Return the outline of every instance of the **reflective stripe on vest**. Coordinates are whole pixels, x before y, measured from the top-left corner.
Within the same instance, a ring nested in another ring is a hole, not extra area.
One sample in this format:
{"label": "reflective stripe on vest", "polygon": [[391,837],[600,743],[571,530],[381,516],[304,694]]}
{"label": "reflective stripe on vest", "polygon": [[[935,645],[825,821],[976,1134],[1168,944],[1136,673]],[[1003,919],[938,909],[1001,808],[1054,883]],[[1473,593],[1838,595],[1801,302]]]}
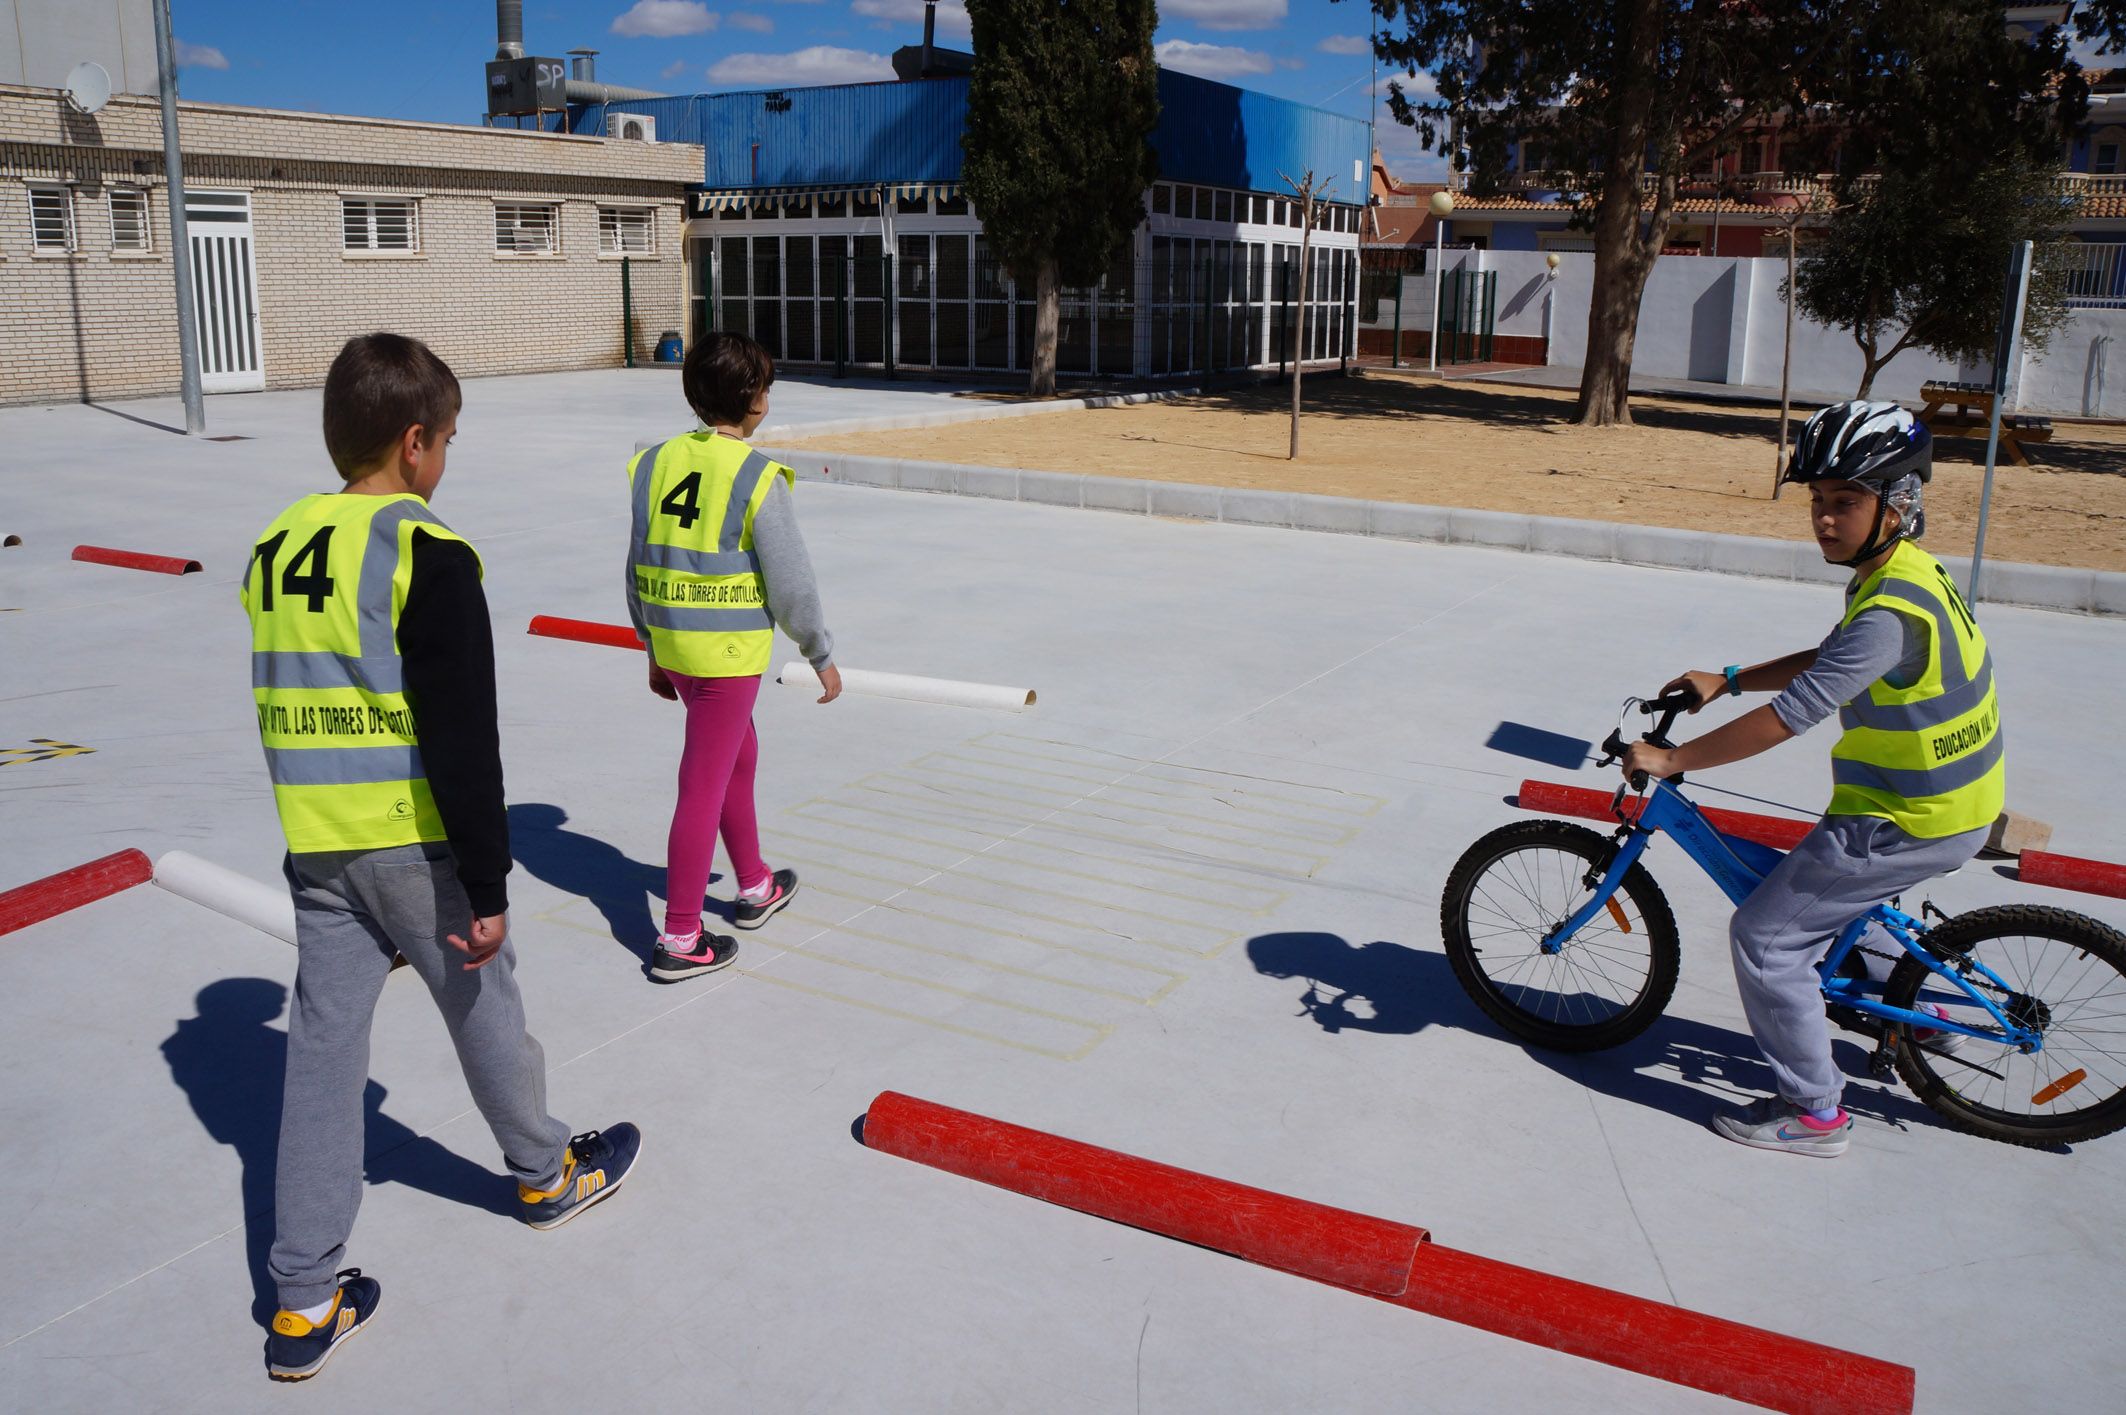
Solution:
{"label": "reflective stripe on vest", "polygon": [[1834,788],[1828,814],[1882,816],[1917,838],[1941,838],[1990,825],[2004,805],[2004,754],[1990,653],[1983,636],[1940,562],[1909,541],[1902,541],[1882,568],[1854,594],[1843,624],[1872,608],[1888,609],[1921,628],[1927,644],[1926,663],[1917,681],[1903,689],[1879,679],[1840,711],[1843,734],[1831,753]]}
{"label": "reflective stripe on vest", "polygon": [[[666,668],[696,677],[739,677],[764,673],[771,657],[774,621],[766,603],[765,584],[752,539],[752,521],[779,474],[794,481],[794,473],[732,438],[699,433],[671,439],[642,453],[630,465],[632,521],[630,564],[632,587],[656,662]],[[691,477],[696,479],[679,511],[667,508]]]}
{"label": "reflective stripe on vest", "polygon": [[447,838],[426,778],[397,645],[397,628],[411,576],[409,549],[414,530],[462,543],[416,496],[376,497],[343,494],[308,497],[286,510],[261,537],[238,592],[253,625],[252,683],[261,737],[283,829],[293,853],[375,849]]}

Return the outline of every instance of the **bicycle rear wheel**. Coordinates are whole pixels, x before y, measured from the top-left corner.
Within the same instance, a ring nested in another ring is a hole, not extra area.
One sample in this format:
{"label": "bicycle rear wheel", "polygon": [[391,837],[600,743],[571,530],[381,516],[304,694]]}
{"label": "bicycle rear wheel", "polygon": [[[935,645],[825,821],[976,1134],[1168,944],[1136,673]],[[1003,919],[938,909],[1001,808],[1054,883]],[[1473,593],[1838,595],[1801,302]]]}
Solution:
{"label": "bicycle rear wheel", "polygon": [[[1922,936],[1922,946],[1947,963],[2019,1025],[2041,1030],[2043,1049],[2026,1055],[2001,1041],[1963,1037],[1945,1054],[1942,1040],[1919,1044],[1902,1028],[1894,1057],[1898,1071],[1915,1095],[1957,1127],[2002,1142],[2029,1145],[2070,1143],[2096,1138],[2126,1126],[2126,935],[2082,914],[2046,906],[1998,906],[1956,916]],[[1914,957],[1899,961],[1883,994],[1887,1005],[1910,1008],[1917,1002],[1941,1008],[1949,1019],[1999,1036],[2002,1030],[1987,1011],[1961,990],[1934,976]],[[1965,964],[1980,961],[2008,986],[1997,987]]]}
{"label": "bicycle rear wheel", "polygon": [[1676,986],[1680,949],[1672,911],[1649,873],[1635,863],[1608,906],[1553,954],[1542,951],[1541,941],[1590,899],[1611,845],[1605,836],[1574,824],[1545,820],[1514,823],[1485,835],[1465,852],[1450,874],[1442,899],[1441,927],[1449,958],[1460,985],[1484,1012],[1513,1035],[1536,1045],[1564,1051],[1590,1051],[1618,1045],[1642,1033],[1661,1013]]}

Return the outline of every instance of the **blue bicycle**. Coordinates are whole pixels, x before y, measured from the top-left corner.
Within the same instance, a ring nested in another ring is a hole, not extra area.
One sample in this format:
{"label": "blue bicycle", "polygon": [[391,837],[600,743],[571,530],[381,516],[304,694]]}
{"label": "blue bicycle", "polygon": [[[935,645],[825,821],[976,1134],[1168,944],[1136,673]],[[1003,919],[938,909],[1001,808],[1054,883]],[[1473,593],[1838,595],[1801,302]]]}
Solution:
{"label": "blue bicycle", "polygon": [[[1917,1097],[1959,1129],[2003,1142],[2049,1146],[2092,1139],[2126,1126],[2126,935],[2088,916],[2047,906],[1997,906],[1948,917],[1926,901],[1916,917],[1890,902],[1849,923],[1817,966],[1832,1021],[1876,1040],[1871,1069],[1885,1079],[1894,1068]],[[1780,851],[1718,832],[1681,791],[1682,777],[1650,782],[1639,772],[1612,800],[1621,824],[1612,836],[1559,820],[1523,821],[1491,831],[1467,850],[1449,875],[1442,902],[1442,932],[1455,974],[1476,1005],[1514,1036],[1543,1048],[1583,1052],[1620,1045],[1652,1026],[1672,996],[1680,965],[1677,925],[1668,903],[1640,860],[1657,831],[1666,833],[1739,905],[1782,857]],[[1695,700],[1682,693],[1627,705],[1660,719],[1644,740],[1666,748],[1673,720]],[[1604,742],[1605,765],[1623,757],[1622,723]]]}

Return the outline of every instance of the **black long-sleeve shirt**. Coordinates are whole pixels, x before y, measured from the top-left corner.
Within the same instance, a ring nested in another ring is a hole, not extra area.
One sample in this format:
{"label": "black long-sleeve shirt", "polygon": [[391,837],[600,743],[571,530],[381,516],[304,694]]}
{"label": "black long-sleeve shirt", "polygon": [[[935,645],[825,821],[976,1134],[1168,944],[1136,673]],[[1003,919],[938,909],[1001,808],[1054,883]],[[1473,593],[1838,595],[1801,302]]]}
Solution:
{"label": "black long-sleeve shirt", "polygon": [[507,911],[506,877],[512,864],[501,767],[492,630],[476,557],[468,545],[415,530],[412,540],[412,569],[397,632],[406,692],[415,721],[426,776],[456,861],[457,874],[478,917],[494,916]]}

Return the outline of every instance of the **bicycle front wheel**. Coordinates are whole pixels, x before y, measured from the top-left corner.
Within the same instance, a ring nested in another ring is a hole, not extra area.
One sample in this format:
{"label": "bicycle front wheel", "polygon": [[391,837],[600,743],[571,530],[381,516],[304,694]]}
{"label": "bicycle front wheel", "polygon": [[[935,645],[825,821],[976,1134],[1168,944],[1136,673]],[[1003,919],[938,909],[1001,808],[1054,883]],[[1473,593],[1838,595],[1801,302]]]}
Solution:
{"label": "bicycle front wheel", "polygon": [[[1919,1042],[1902,1029],[1894,1058],[1899,1073],[1917,1097],[1959,1128],[1991,1139],[2023,1145],[2049,1145],[2089,1140],[2126,1127],[2126,935],[2082,914],[2045,906],[1998,906],[1956,916],[1923,935],[1924,946],[2017,1024],[2042,1033],[2043,1049],[2026,1054],[2004,1043],[2001,1025],[1965,991],[1934,975],[1915,957],[1900,959],[1884,992],[1885,1004],[1909,1009],[1917,1004],[1990,1035],[1978,1038],[1946,1033]],[[1982,962],[2005,986],[1995,984],[1969,965]]]}
{"label": "bicycle front wheel", "polygon": [[1607,906],[1555,952],[1545,953],[1541,942],[1592,897],[1611,843],[1597,832],[1570,823],[1546,820],[1514,823],[1487,834],[1468,849],[1450,874],[1442,901],[1442,931],[1452,967],[1463,988],[1486,1014],[1518,1038],[1554,1050],[1587,1051],[1616,1046],[1640,1034],[1658,1018],[1674,990],[1679,970],[1679,945],[1672,911],[1644,867],[1634,863]]}

